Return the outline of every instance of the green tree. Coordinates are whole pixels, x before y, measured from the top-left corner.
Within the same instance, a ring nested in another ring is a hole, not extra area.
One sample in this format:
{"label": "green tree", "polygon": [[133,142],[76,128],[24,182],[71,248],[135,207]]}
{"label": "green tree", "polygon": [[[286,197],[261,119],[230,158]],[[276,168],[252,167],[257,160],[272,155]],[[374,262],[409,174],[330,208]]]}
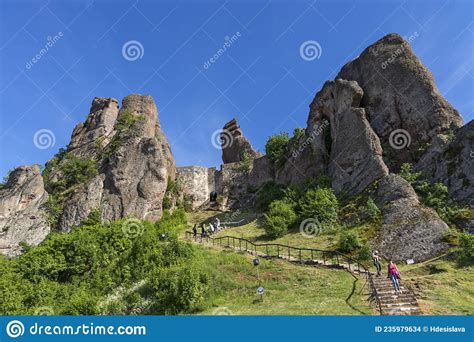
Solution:
{"label": "green tree", "polygon": [[300,214],[304,220],[304,218],[315,218],[324,226],[333,226],[337,221],[338,200],[331,188],[317,188],[307,190],[303,197],[299,201]]}
{"label": "green tree", "polygon": [[292,205],[284,200],[276,200],[270,204],[268,213],[265,216],[266,223],[265,228],[267,235],[273,238],[281,237],[287,233],[289,227],[295,223],[297,217]]}
{"label": "green tree", "polygon": [[290,140],[288,133],[282,132],[283,133],[276,134],[268,138],[265,147],[266,154],[269,161],[276,165],[281,165],[284,161],[285,155],[287,151]]}

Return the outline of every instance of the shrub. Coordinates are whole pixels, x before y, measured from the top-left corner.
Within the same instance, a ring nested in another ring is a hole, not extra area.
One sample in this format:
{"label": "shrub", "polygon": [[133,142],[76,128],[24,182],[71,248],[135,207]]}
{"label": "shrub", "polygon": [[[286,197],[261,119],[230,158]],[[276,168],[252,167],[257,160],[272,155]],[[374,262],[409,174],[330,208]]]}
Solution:
{"label": "shrub", "polygon": [[157,313],[164,314],[178,314],[184,312],[191,312],[197,309],[203,303],[206,294],[209,289],[208,280],[205,274],[201,274],[192,267],[177,266],[170,268],[160,268],[149,279],[155,300],[154,306]]}
{"label": "shrub", "polygon": [[237,171],[241,172],[242,173],[248,173],[251,169],[253,161],[248,152],[245,151],[243,155],[242,154],[242,159],[237,165]]}
{"label": "shrub", "polygon": [[80,225],[88,226],[92,226],[97,224],[101,224],[102,223],[102,219],[100,210],[96,209],[92,209],[88,216],[85,220],[82,221]]}
{"label": "shrub", "polygon": [[372,250],[371,246],[367,243],[364,243],[360,248],[357,255],[358,259],[363,260],[370,260],[372,256]]}
{"label": "shrub", "polygon": [[266,154],[269,161],[276,165],[281,165],[284,161],[290,139],[288,133],[283,132],[269,137],[266,143],[265,148]]}
{"label": "shrub", "polygon": [[331,188],[318,188],[307,190],[303,197],[299,201],[300,215],[301,213],[302,218],[315,218],[324,226],[333,226],[337,221],[338,201]]}
{"label": "shrub", "polygon": [[267,235],[273,238],[281,237],[287,233],[289,227],[295,222],[297,217],[292,205],[287,202],[283,200],[276,200],[270,204],[268,213],[265,216],[266,223],[265,228]]}
{"label": "shrub", "polygon": [[448,223],[455,225],[460,225],[470,219],[471,213],[469,208],[453,200],[450,196],[447,186],[441,183],[436,183],[432,184],[425,180],[421,179],[423,173],[419,172],[414,172],[411,164],[406,163],[401,166],[400,175],[412,185],[424,205],[434,208],[442,219]]}
{"label": "shrub", "polygon": [[366,204],[361,210],[364,215],[370,220],[372,221],[376,221],[380,219],[381,217],[381,211],[377,206],[371,197],[369,197]]}
{"label": "shrub", "polygon": [[460,243],[459,248],[456,252],[456,257],[457,261],[460,266],[469,266],[474,265],[474,236],[468,233],[464,233],[460,235],[459,241]]}
{"label": "shrub", "polygon": [[346,231],[341,234],[338,245],[340,246],[338,248],[341,252],[346,253],[350,253],[362,247],[358,233],[354,231]]}
{"label": "shrub", "polygon": [[163,199],[162,206],[163,210],[168,210],[172,208],[172,202],[171,198],[167,195],[165,195]]}

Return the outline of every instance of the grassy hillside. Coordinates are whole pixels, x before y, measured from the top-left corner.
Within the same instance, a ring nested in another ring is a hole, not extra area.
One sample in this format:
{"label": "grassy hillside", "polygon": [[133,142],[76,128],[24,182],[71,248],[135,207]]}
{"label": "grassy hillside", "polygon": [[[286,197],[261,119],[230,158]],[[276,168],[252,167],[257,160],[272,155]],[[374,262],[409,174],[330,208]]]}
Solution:
{"label": "grassy hillside", "polygon": [[203,314],[253,314],[370,314],[374,312],[365,300],[363,284],[344,271],[335,271],[313,267],[295,265],[279,260],[263,260],[259,268],[261,283],[266,289],[263,301],[258,300],[256,289],[259,283],[251,255],[221,250],[210,249],[204,246],[190,243],[175,237],[182,236],[185,229],[189,229],[183,211],[177,210],[171,215],[167,213],[160,221],[154,224],[136,219],[125,219],[110,223],[101,223],[99,217],[91,217],[80,227],[67,234],[53,233],[37,247],[24,246],[25,252],[21,257],[9,259],[0,256],[0,314],[127,315],[163,314],[167,315],[186,314],[198,315]]}
{"label": "grassy hillside", "polygon": [[250,255],[223,250],[219,251],[203,246],[199,246],[197,255],[208,271],[213,274],[216,290],[212,299],[208,301],[207,308],[198,314],[270,315],[348,315],[371,314],[375,313],[366,300],[366,294],[367,288],[363,289],[364,281],[358,280],[346,271],[307,266],[294,265],[283,260],[262,260],[259,269],[261,283],[266,290],[262,302],[256,292],[258,284],[257,272]]}
{"label": "grassy hillside", "polygon": [[[417,296],[421,308],[424,313],[433,315],[446,314],[450,315],[459,314],[474,314],[474,267],[459,267],[451,258],[443,257],[412,265],[399,265],[402,275],[402,285],[407,286],[413,290]],[[263,227],[263,220],[256,219],[242,225],[219,232],[217,236],[227,235],[246,238],[257,243],[265,243],[269,242],[324,249],[333,249],[337,248],[340,230],[321,235],[305,236],[298,230],[291,230],[283,237],[272,239],[267,236]],[[361,237],[368,238],[374,235],[377,228],[370,224],[360,224],[350,229],[358,232]],[[211,220],[216,216],[216,212],[201,212],[188,215],[189,221],[198,223]],[[239,214],[241,218],[249,217],[255,214],[247,213]],[[224,214],[219,214],[221,221],[226,219]],[[383,271],[385,271],[385,261]]]}

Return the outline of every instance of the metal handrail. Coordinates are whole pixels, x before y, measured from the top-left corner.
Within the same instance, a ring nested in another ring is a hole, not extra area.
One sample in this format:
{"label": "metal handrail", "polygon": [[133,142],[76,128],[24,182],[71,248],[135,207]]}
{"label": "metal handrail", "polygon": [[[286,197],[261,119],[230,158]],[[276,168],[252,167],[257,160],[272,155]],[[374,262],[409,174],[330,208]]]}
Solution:
{"label": "metal handrail", "polygon": [[[265,253],[261,253],[268,257],[272,257],[272,255],[268,253],[268,247],[277,247],[277,257],[280,257],[280,250],[286,249],[288,252],[288,260],[291,261],[291,250],[293,249],[297,251],[299,256],[300,262],[302,262],[302,251],[309,251],[313,261],[314,252],[322,253],[323,264],[326,265],[327,256],[332,257],[336,256],[336,264],[342,266],[339,261],[346,261],[348,265],[349,271],[351,271],[351,263],[358,266],[359,275],[361,267],[365,274],[367,275],[371,290],[371,295],[375,300],[381,315],[382,311],[379,295],[375,286],[372,275],[369,268],[359,261],[336,250],[325,250],[313,248],[299,247],[275,243],[263,244],[257,244],[247,239],[239,237],[224,235],[226,236],[214,237],[205,236],[206,241],[211,240],[214,245],[215,241],[219,241],[219,245],[221,245],[221,241],[227,239],[227,246],[231,248],[230,239],[232,239],[232,244],[235,248],[235,240],[238,240],[239,250],[242,250],[242,242],[245,242],[245,246],[244,250],[248,252],[249,251],[253,254],[257,254],[257,247],[265,247]],[[186,238],[193,237],[193,232],[187,231],[185,233]],[[253,248],[248,248],[249,243]]]}

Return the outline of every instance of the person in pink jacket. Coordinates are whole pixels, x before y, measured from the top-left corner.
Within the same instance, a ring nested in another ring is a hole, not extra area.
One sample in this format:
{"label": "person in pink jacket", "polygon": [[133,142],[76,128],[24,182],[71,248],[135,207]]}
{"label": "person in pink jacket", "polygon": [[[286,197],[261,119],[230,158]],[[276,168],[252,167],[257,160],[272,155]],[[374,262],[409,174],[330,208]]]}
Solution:
{"label": "person in pink jacket", "polygon": [[402,293],[400,286],[400,281],[399,283],[400,278],[400,274],[396,265],[391,259],[388,265],[388,278],[390,278],[393,284],[394,288],[397,293]]}

